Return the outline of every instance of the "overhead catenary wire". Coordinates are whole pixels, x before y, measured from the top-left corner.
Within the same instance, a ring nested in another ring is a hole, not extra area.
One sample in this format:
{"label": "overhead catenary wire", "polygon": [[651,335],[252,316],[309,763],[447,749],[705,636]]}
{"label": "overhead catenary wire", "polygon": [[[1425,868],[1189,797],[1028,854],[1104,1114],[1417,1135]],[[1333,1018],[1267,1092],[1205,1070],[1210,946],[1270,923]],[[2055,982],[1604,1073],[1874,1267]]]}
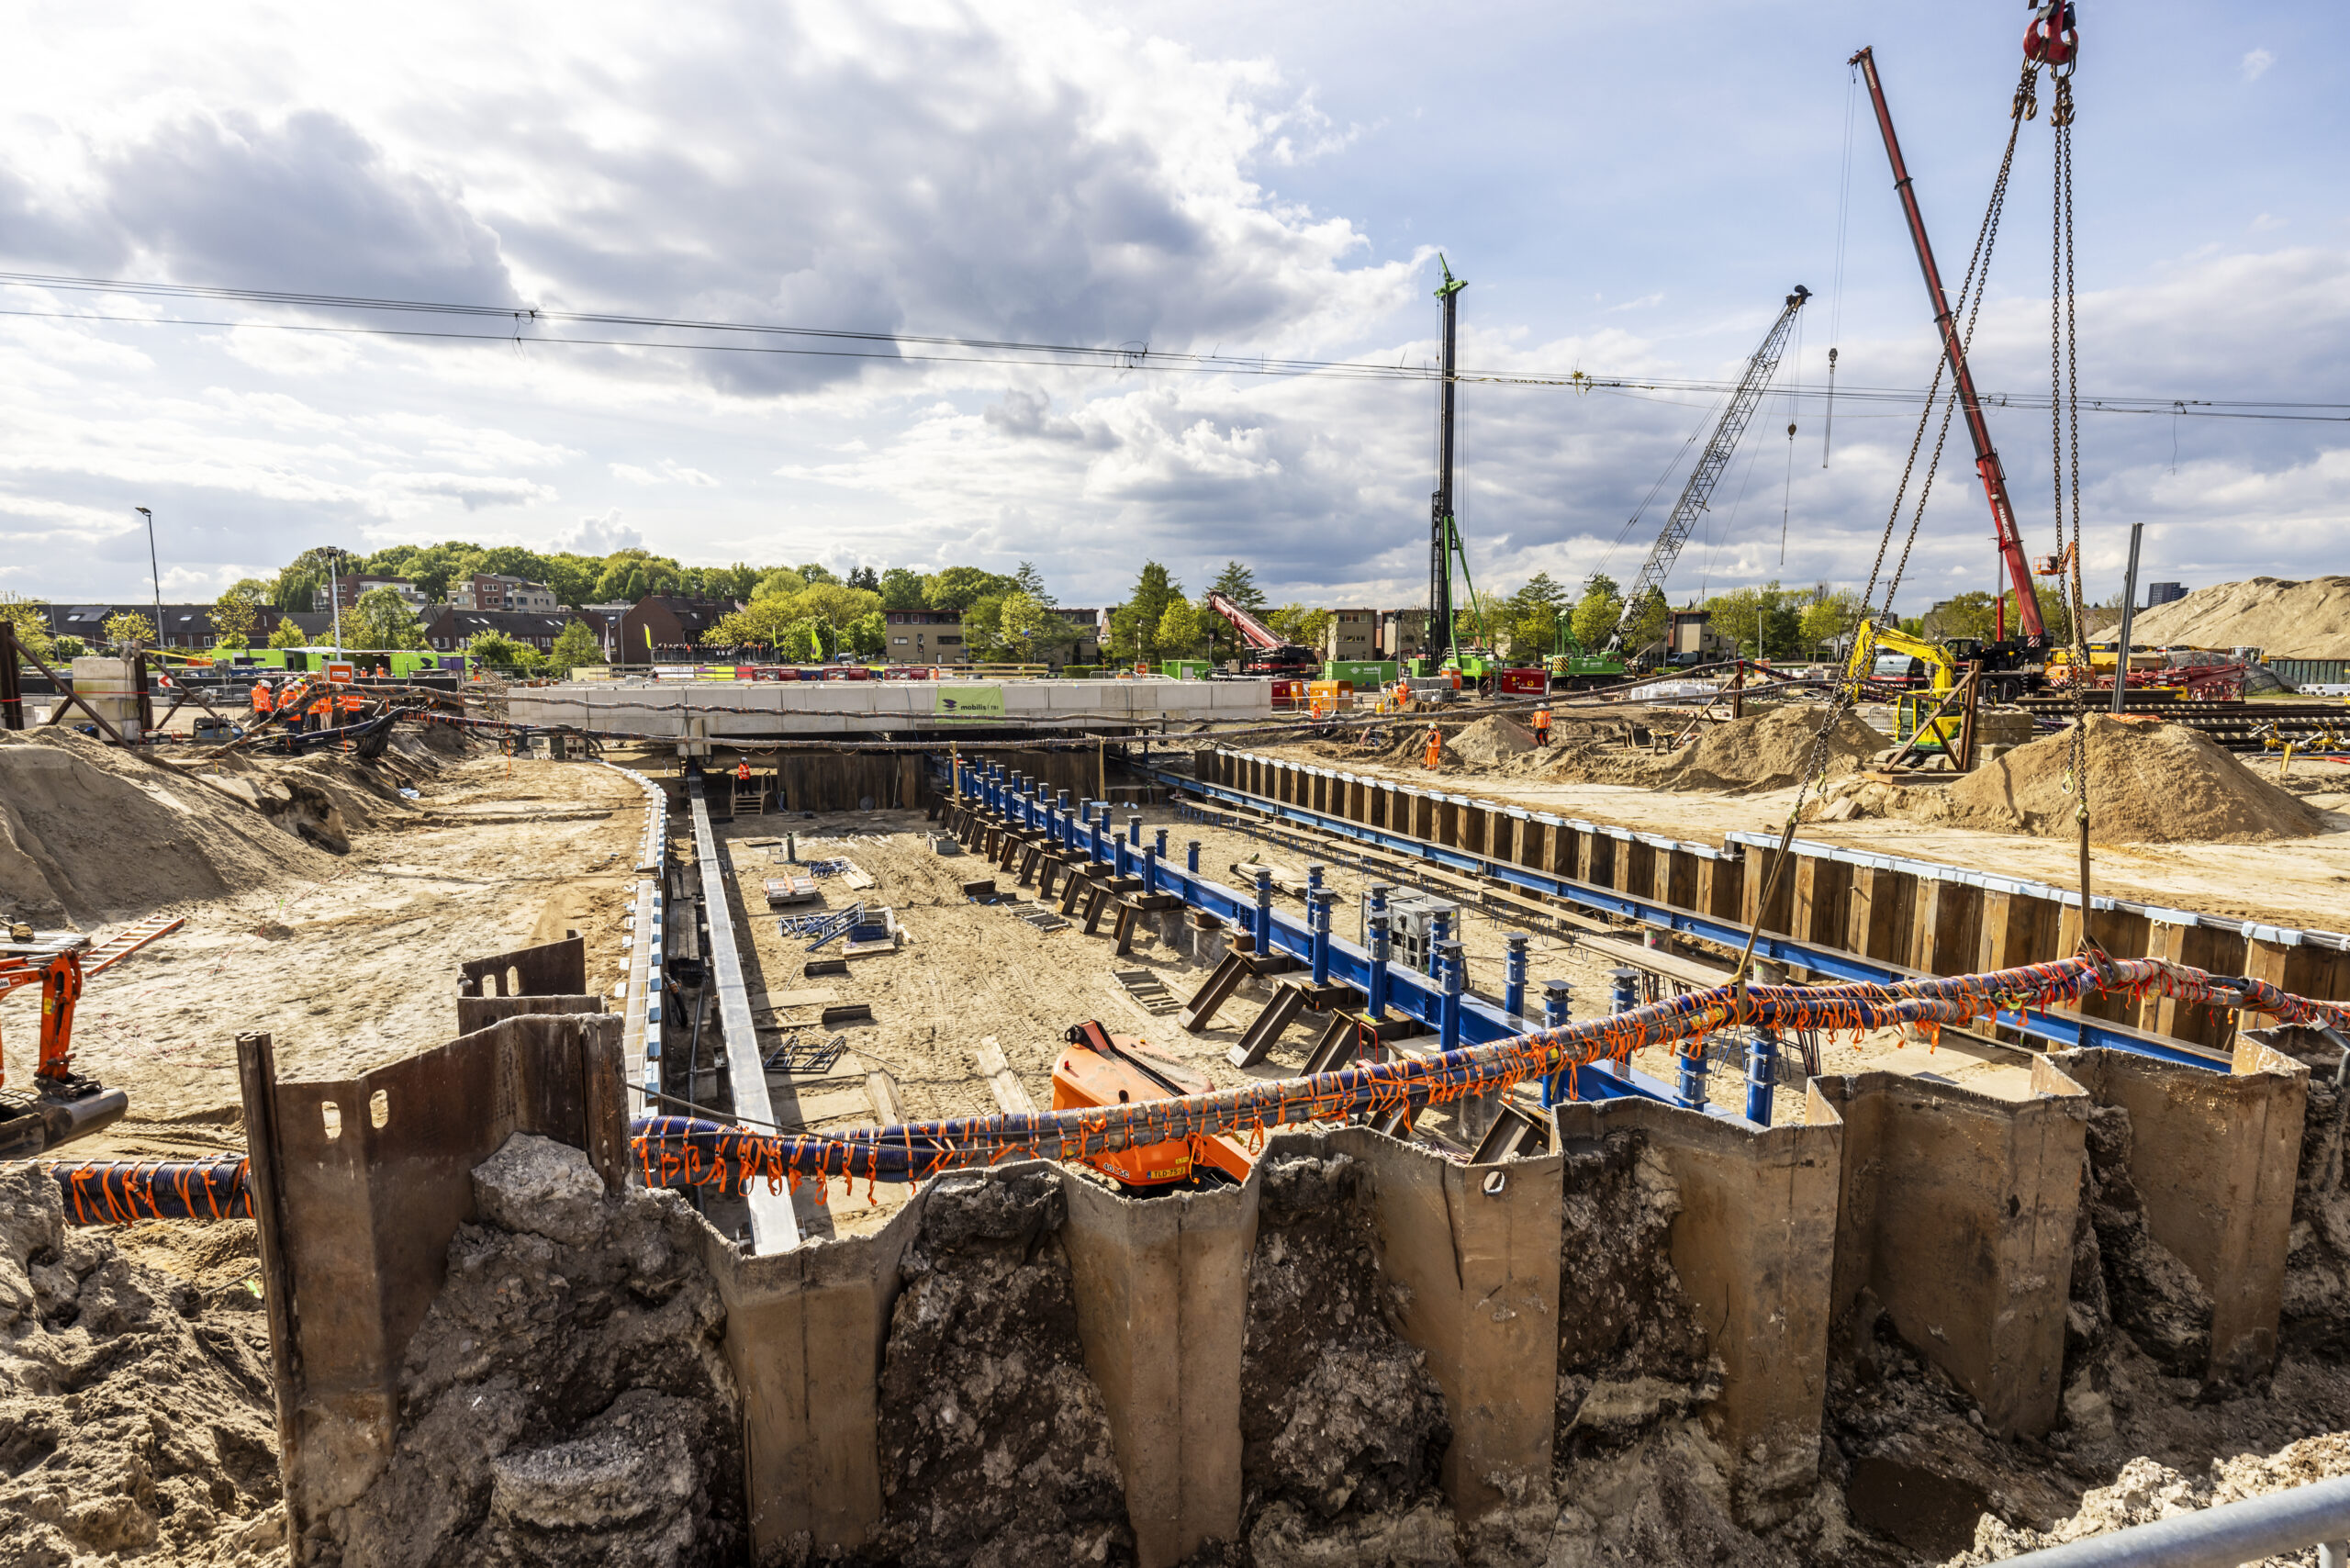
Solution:
{"label": "overhead catenary wire", "polygon": [[[499,306],[369,298],[0,272],[0,286],[120,293],[140,297],[200,298],[323,311],[369,311],[501,319],[507,325],[493,330],[157,316],[37,308],[0,308],[0,316],[142,326],[263,330],[489,344],[778,355],[882,363],[1027,366],[1271,377],[1312,376],[1360,380],[1441,380],[1440,367],[1426,364],[1163,351],[1136,344],[1088,345]],[[2350,423],[2350,402],[2105,395],[2080,398],[2085,411]],[[1617,394],[1680,391],[1714,396],[1736,389],[1734,381],[1587,373],[1461,369],[1454,381]],[[1783,388],[1792,397],[1918,403],[1930,395],[1914,388],[1809,386],[1791,382]],[[763,341],[556,335],[537,329],[566,325],[632,327],[642,330],[744,335]],[[1985,406],[2043,408],[2044,396],[2028,393],[1985,395]]]}

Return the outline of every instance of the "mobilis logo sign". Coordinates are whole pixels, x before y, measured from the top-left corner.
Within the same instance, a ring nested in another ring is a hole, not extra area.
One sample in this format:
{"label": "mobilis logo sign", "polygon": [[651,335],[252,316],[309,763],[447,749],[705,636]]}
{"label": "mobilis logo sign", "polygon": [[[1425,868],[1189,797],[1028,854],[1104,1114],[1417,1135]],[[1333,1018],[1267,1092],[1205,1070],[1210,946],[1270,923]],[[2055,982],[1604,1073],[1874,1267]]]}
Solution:
{"label": "mobilis logo sign", "polygon": [[934,692],[934,716],[951,719],[978,720],[1002,720],[1005,714],[1003,691],[1001,686],[941,686]]}

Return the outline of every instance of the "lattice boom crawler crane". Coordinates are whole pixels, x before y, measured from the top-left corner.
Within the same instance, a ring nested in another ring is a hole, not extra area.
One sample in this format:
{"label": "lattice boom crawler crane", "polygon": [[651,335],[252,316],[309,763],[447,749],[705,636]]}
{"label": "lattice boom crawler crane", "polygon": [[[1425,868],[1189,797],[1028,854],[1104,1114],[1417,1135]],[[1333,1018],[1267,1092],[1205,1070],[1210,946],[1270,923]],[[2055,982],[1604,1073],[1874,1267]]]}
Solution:
{"label": "lattice boom crawler crane", "polygon": [[99,1130],[119,1119],[128,1110],[128,1094],[71,1070],[71,1045],[73,1018],[85,981],[151,942],[182,927],[180,918],[158,917],[135,925],[95,946],[87,935],[70,934],[43,940],[0,944],[0,999],[18,989],[39,985],[41,998],[38,1058],[31,1092],[6,1089],[5,1055],[0,1055],[0,1159],[23,1159]]}

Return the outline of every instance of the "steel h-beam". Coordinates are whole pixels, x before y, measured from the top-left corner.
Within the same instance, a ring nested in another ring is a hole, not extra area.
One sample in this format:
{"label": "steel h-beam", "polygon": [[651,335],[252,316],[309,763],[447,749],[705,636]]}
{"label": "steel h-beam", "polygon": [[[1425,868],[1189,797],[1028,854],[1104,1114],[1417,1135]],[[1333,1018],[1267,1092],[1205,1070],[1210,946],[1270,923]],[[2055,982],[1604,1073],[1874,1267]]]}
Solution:
{"label": "steel h-beam", "polygon": [[[1586,911],[1742,950],[1750,935],[1744,924],[1516,864],[1432,843],[1155,768],[1149,775],[1170,788],[1247,807],[1280,820],[1337,834],[1393,853],[1553,899]],[[2206,1070],[2227,1071],[2226,1057],[2073,1012],[2026,1013],[2002,1009],[1998,1023],[2058,1048],[2103,1047]],[[1814,946],[1765,930],[1755,937],[1752,957],[1844,981],[1888,984],[1921,978],[1919,973],[1841,950]],[[1393,972],[1400,980],[1410,972],[1400,968]]]}
{"label": "steel h-beam", "polygon": [[[1451,1011],[1460,1046],[1473,1046],[1516,1037],[1525,1032],[1524,1023],[1485,999],[1458,991],[1448,1001],[1444,975],[1426,975],[1393,962],[1380,962],[1374,981],[1372,957],[1363,948],[1334,935],[1325,938],[1328,980],[1376,998],[1384,1013],[1412,1017],[1440,1036]],[[1259,955],[1288,955],[1311,963],[1315,945],[1314,926],[1306,920],[1294,920],[1271,908],[1270,872],[1260,871],[1256,888],[1246,892],[1169,866],[1158,871],[1162,889],[1239,931],[1254,933]],[[980,806],[1010,821],[1037,829],[1073,853],[1107,862],[1113,846],[1098,842],[1079,819],[1017,796],[998,783],[986,765],[966,764],[966,791]],[[1627,1067],[1615,1074],[1585,1073],[1581,1081],[1585,1098],[1638,1097],[1673,1103],[1673,1087]],[[1707,1113],[1736,1122],[1743,1118],[1715,1106]]]}

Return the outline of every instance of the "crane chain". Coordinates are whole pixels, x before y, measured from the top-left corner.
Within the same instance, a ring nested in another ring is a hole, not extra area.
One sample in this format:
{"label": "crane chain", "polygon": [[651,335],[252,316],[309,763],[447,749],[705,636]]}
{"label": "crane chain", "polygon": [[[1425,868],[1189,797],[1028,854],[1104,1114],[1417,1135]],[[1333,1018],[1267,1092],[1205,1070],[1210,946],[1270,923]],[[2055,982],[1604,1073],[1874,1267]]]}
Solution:
{"label": "crane chain", "polygon": [[[2053,519],[2060,558],[2068,562],[2066,579],[2074,668],[2071,681],[2073,717],[2067,778],[2077,831],[2083,946],[2095,948],[2089,930],[2091,874],[2087,711],[2090,672],[2082,576],[2080,471],[2077,412],[2077,355],[2073,233],[2073,97],[2069,69],[2053,73],[2054,100],[2051,114],[2054,147],[2052,210],[2051,361],[2052,381],[2052,481]],[[2117,650],[2116,692],[2125,710],[2130,650]]]}

